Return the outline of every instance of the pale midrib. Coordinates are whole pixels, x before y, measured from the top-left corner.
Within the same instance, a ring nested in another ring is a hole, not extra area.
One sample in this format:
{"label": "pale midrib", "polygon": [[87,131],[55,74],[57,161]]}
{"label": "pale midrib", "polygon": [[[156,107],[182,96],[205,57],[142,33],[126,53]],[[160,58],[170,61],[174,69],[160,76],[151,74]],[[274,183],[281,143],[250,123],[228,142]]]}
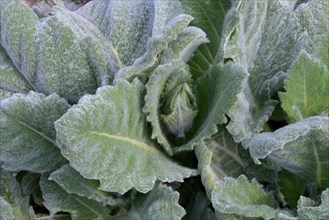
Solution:
{"label": "pale midrib", "polygon": [[316,160],[316,180],[317,184],[321,189],[321,172],[322,174],[320,159],[319,161],[319,156],[315,145],[313,141],[312,143],[314,151],[314,155]]}
{"label": "pale midrib", "polygon": [[240,157],[234,153],[232,152],[224,146],[222,148],[219,144],[219,149],[221,150],[228,155],[237,162],[242,166],[240,167],[244,167],[244,165]]}
{"label": "pale midrib", "polygon": [[89,133],[98,135],[107,137],[108,138],[121,141],[124,142],[126,142],[136,146],[146,151],[156,155],[163,156],[163,154],[159,151],[153,147],[150,146],[142,142],[140,142],[125,136],[113,135],[112,134],[102,133],[94,131],[89,131]]}
{"label": "pale midrib", "polygon": [[78,198],[75,197],[74,199],[83,206],[85,207],[95,214],[95,215],[100,217],[103,216],[102,214],[93,209],[88,205],[86,204]]}
{"label": "pale midrib", "polygon": [[304,73],[304,78],[303,82],[304,90],[303,96],[304,106],[304,114],[306,114],[302,116],[305,118],[308,116],[308,106],[307,91],[306,78],[306,74],[308,73]]}
{"label": "pale midrib", "polygon": [[[63,219],[69,218],[70,216],[70,214],[68,213],[66,214],[56,214],[56,216],[59,220],[60,219],[63,217]],[[43,217],[38,217],[37,220],[49,220],[49,216],[45,216]]]}
{"label": "pale midrib", "polygon": [[109,44],[110,48],[114,55],[117,61],[120,68],[122,68],[124,65],[120,58],[120,57],[116,48],[115,49],[112,43],[113,42],[109,42]]}
{"label": "pale midrib", "polygon": [[217,30],[214,25],[211,21],[212,21],[208,15],[208,14],[204,8],[202,6],[199,1],[200,0],[198,0],[196,1],[204,14],[208,20],[210,24],[210,25],[214,32],[216,37],[217,37],[218,41],[220,39],[219,32],[218,34]]}
{"label": "pale midrib", "polygon": [[56,142],[55,142],[50,138],[45,135],[32,127],[25,123],[17,120],[18,119],[12,119],[14,120],[18,123],[22,125],[32,131],[36,133],[46,140],[51,143],[55,146],[57,146]]}

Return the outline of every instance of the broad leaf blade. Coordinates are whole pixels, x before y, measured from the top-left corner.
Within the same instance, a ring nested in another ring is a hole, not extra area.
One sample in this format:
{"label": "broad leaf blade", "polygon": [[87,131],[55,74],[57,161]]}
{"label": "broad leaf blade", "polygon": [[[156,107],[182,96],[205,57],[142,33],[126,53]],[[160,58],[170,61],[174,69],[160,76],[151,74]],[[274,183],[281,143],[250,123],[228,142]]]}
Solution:
{"label": "broad leaf blade", "polygon": [[[123,193],[134,187],[139,191],[144,193],[152,189],[156,179],[167,182],[180,181],[191,175],[192,171],[179,165],[167,158],[165,154],[160,151],[157,144],[150,139],[150,129],[142,112],[144,87],[137,79],[131,84],[125,81],[120,82],[115,86],[104,87],[98,90],[96,96],[86,96],[80,100],[79,104],[73,107],[59,120],[55,123],[57,134],[57,140],[60,145],[63,154],[70,162],[71,166],[82,174],[85,178],[100,180],[100,190]],[[94,160],[90,160],[90,155],[93,155]]]}
{"label": "broad leaf blade", "polygon": [[294,208],[297,207],[297,202],[299,199],[300,195],[303,195],[307,189],[307,183],[302,179],[298,176],[291,173],[286,170],[282,169],[278,174],[278,183],[280,190],[281,191],[283,195],[285,200],[289,203],[290,207]]}
{"label": "broad leaf blade", "polygon": [[135,59],[143,55],[147,49],[147,45],[150,38],[159,34],[170,20],[182,13],[181,5],[178,0],[165,1],[149,0],[146,1],[142,0],[126,1],[104,0],[102,1],[93,1],[79,9],[77,13],[83,16],[98,27],[111,43],[112,48],[121,67],[132,65]]}
{"label": "broad leaf blade", "polygon": [[[319,42],[320,38],[324,37],[328,39],[328,31],[329,9],[329,2],[321,0],[313,0],[301,5],[297,8],[296,13],[298,20],[299,24],[306,30],[307,34],[307,43],[304,48],[307,52],[311,54],[315,54],[318,49],[319,51]],[[325,50],[328,51],[328,49]]]}
{"label": "broad leaf blade", "polygon": [[2,46],[6,51],[13,63],[16,67],[22,74],[30,84],[34,84],[36,77],[38,44],[36,38],[37,29],[36,25],[38,24],[39,20],[38,16],[34,13],[32,9],[23,4],[19,1],[16,0],[12,1],[5,0],[0,2],[0,9],[1,13],[0,26],[1,37],[0,41]]}
{"label": "broad leaf blade", "polygon": [[69,194],[63,189],[53,181],[47,179],[46,176],[42,176],[40,183],[40,186],[43,194],[44,202],[44,206],[50,211],[50,215],[53,216],[59,212],[70,212],[72,220],[89,219],[112,219],[110,216],[110,211],[104,206],[102,204],[74,194]]}
{"label": "broad leaf blade", "polygon": [[189,60],[195,51],[201,44],[208,43],[209,41],[206,37],[205,31],[204,33],[202,29],[192,26],[188,26],[185,30],[178,34],[177,39],[169,43],[168,48],[165,49],[161,55],[160,63],[163,64],[168,63],[174,60],[180,60],[185,63]]}
{"label": "broad leaf blade", "polygon": [[[267,178],[263,174],[264,170],[272,172],[264,167],[258,167],[252,166],[253,162],[246,151],[242,148],[240,144],[236,143],[228,131],[223,126],[218,126],[218,132],[203,144],[197,145],[195,150],[198,161],[198,167],[201,173],[201,179],[208,196],[216,210],[216,215],[220,219],[241,219],[248,216],[251,217],[264,217],[266,212],[269,211],[268,215],[275,216],[275,211],[271,207],[267,206],[271,200],[270,196],[263,192],[259,194],[262,190],[260,185],[254,180],[250,185],[245,176],[239,176],[247,172],[250,176],[255,176],[261,180],[265,178],[267,182]],[[252,192],[253,190],[258,191],[259,203],[255,202],[257,199],[253,200],[254,196],[253,194],[248,194],[248,192]],[[254,168],[253,173],[249,172],[250,168]],[[244,184],[246,188],[242,190]],[[239,177],[238,180],[233,178]],[[228,188],[232,185],[232,189]]]}
{"label": "broad leaf blade", "polygon": [[237,100],[238,93],[241,92],[243,79],[246,77],[246,72],[238,65],[233,65],[229,63],[225,65],[218,65],[211,68],[207,74],[197,82],[195,95],[196,95],[199,113],[197,117],[195,118],[193,128],[188,135],[189,140],[182,146],[178,147],[176,151],[180,151],[193,149],[194,145],[198,144],[204,141],[204,140],[217,132],[216,125],[221,124],[226,122],[225,114],[229,112]]}
{"label": "broad leaf blade", "polygon": [[249,73],[249,77],[245,80],[243,91],[239,95],[239,99],[236,105],[228,115],[231,119],[227,128],[237,142],[242,142],[245,147],[249,140],[261,131],[265,123],[272,113],[277,102],[271,99],[274,94],[283,88],[283,81],[287,76],[286,72],[297,57],[299,52],[303,45],[304,41],[304,36],[301,32],[294,14],[287,8],[283,6],[276,0],[270,1],[241,1],[237,4],[235,13],[238,15],[236,26],[232,25],[228,25],[227,33],[231,33],[224,39],[224,59],[230,59],[242,65]]}
{"label": "broad leaf blade", "polygon": [[1,14],[4,19],[1,19],[1,43],[18,70],[22,73],[29,83],[33,86],[35,91],[50,94],[55,92],[71,102],[77,102],[80,97],[86,93],[94,93],[98,86],[106,85],[113,80],[115,72],[119,69],[117,61],[109,43],[103,35],[96,27],[83,17],[62,7],[54,7],[54,15],[41,20],[37,16],[34,12],[20,1],[12,1],[7,5],[1,2]]}
{"label": "broad leaf blade", "polygon": [[207,35],[207,37],[211,43],[200,46],[197,50],[192,58],[188,63],[191,67],[193,76],[201,76],[205,74],[208,69],[210,65],[214,65],[216,55],[219,49],[221,38],[222,28],[224,21],[225,16],[227,12],[231,6],[231,1],[221,0],[211,0],[207,1],[199,0],[180,0],[185,13],[189,14],[195,18],[192,22],[192,25],[196,26],[203,29]]}
{"label": "broad leaf blade", "polygon": [[111,49],[111,45],[106,40],[104,36],[89,22],[81,16],[62,8],[56,8],[55,15],[38,23],[39,52],[38,57],[38,64],[36,85],[41,92],[48,94],[55,92],[73,102],[77,102],[81,96],[87,93],[94,93],[98,86],[106,85],[113,80],[115,72],[119,69],[118,63],[115,59],[115,55]]}
{"label": "broad leaf blade", "polygon": [[279,166],[301,177],[307,182],[315,182],[320,189],[325,188],[329,186],[329,168],[328,164],[329,152],[329,117],[324,117],[316,116],[310,118],[304,119],[294,124],[289,125],[277,130],[272,133],[268,132],[260,134],[254,138],[252,140],[249,145],[251,155],[257,163],[261,162],[258,160],[268,156],[270,160],[274,162]]}
{"label": "broad leaf blade", "polygon": [[260,217],[266,219],[273,219],[276,215],[275,211],[273,207],[272,197],[271,193],[265,193],[261,185],[255,180],[249,182],[247,178],[243,175],[235,179],[230,177],[226,177],[223,181],[220,182],[220,187],[213,191],[211,199],[214,207],[217,212],[225,214],[233,215],[237,215],[243,217]]}
{"label": "broad leaf blade", "polygon": [[121,220],[141,219],[146,220],[165,220],[169,219],[178,220],[182,218],[186,213],[183,207],[180,206],[178,202],[179,198],[179,193],[173,190],[169,187],[161,184],[157,184],[154,189],[146,194],[139,194],[134,198],[133,203],[132,209],[124,216],[119,217],[116,219]]}
{"label": "broad leaf blade", "polygon": [[226,177],[237,177],[244,172],[245,163],[244,158],[242,158],[239,152],[239,145],[235,143],[231,136],[222,126],[218,126],[218,132],[205,143],[197,145],[195,151],[196,155],[198,159],[198,167],[201,172],[201,176],[202,182],[206,189],[207,194],[210,198],[212,191],[220,187],[218,182],[222,180]]}
{"label": "broad leaf blade", "polygon": [[6,90],[6,91],[15,93],[16,92],[22,93],[26,93],[30,90],[32,90],[32,88],[30,85],[21,74],[15,67],[11,61],[7,54],[1,45],[0,46],[0,89]]}
{"label": "broad leaf blade", "polygon": [[289,78],[285,82],[285,93],[280,93],[280,97],[282,102],[282,107],[287,113],[291,122],[296,122],[299,120],[313,116],[320,115],[329,115],[329,102],[327,101],[329,96],[329,70],[321,63],[317,59],[313,58],[303,50],[298,59],[294,64],[289,72]]}
{"label": "broad leaf blade", "polygon": [[105,0],[101,1],[93,1],[79,9],[77,13],[81,15],[97,26],[110,42],[112,50],[116,56],[116,59],[120,67],[131,65],[135,59],[142,55],[145,50],[147,41],[152,33],[152,16],[150,16],[153,11],[152,5],[153,1],[143,1],[139,0],[131,1],[122,1]]}
{"label": "broad leaf blade", "polygon": [[109,205],[116,206],[121,199],[115,199],[110,193],[101,191],[97,189],[99,186],[99,181],[95,180],[91,180],[83,178],[78,172],[68,165],[64,165],[59,169],[51,173],[48,180],[53,180],[67,192],[71,194],[76,194],[82,197],[86,197],[87,198],[104,204],[105,205]]}
{"label": "broad leaf blade", "polygon": [[158,56],[167,48],[169,43],[177,39],[178,35],[184,31],[188,25],[194,18],[190,16],[185,14],[180,14],[168,22],[166,26],[162,30],[158,35],[152,36],[149,40],[146,51],[143,55],[134,61],[133,65],[123,68],[117,73],[114,82],[118,81],[120,79],[124,79],[131,80],[137,77],[144,77],[149,75],[149,73],[153,71],[159,64]]}
{"label": "broad leaf blade", "polygon": [[2,166],[5,170],[16,171],[25,170],[35,172],[45,172],[56,168],[65,162],[55,142],[55,134],[54,122],[64,114],[70,106],[65,100],[54,94],[47,97],[39,93],[31,92],[27,95],[19,94],[15,94],[7,99],[1,100],[0,125],[0,131],[1,135],[0,142],[0,159],[3,163]]}

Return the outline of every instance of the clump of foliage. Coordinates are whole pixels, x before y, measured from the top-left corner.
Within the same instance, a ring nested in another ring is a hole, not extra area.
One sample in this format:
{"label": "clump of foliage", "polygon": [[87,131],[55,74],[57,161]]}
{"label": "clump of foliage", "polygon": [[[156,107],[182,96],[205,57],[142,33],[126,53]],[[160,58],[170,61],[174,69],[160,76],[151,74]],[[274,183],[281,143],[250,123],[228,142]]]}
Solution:
{"label": "clump of foliage", "polygon": [[0,167],[0,219],[89,219],[266,219],[329,219],[329,61],[328,57],[329,37],[328,33],[329,1],[265,0],[260,1],[238,0],[173,0],[169,1],[147,0],[118,1],[112,0],[72,1],[68,0],[36,1],[0,0],[0,80]]}

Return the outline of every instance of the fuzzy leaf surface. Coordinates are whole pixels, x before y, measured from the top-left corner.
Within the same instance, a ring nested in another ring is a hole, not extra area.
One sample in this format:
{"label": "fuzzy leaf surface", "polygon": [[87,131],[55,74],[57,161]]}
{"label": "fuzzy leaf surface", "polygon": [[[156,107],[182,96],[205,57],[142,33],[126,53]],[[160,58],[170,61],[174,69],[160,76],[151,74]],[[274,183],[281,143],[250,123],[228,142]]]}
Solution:
{"label": "fuzzy leaf surface", "polygon": [[98,86],[106,85],[113,80],[115,73],[119,67],[109,43],[100,31],[92,24],[81,16],[62,7],[55,7],[53,16],[40,20],[34,12],[20,1],[15,0],[7,4],[1,2],[1,11],[3,19],[1,19],[1,43],[16,67],[33,87],[35,91],[50,94],[55,92],[71,102],[77,102],[80,97],[87,93],[94,93]]}
{"label": "fuzzy leaf surface", "polygon": [[100,203],[96,202],[96,201],[81,197],[75,194],[69,194],[63,189],[58,185],[54,181],[48,180],[46,176],[42,176],[40,181],[40,185],[43,196],[44,202],[44,206],[50,211],[50,215],[53,216],[59,212],[69,212],[71,215],[71,219],[74,220],[86,219],[95,220],[97,219],[108,220],[112,219],[109,214],[110,214],[109,210],[104,206]]}
{"label": "fuzzy leaf surface", "polygon": [[[192,174],[192,170],[183,167],[170,160],[164,153],[160,151],[157,143],[151,139],[151,133],[150,128],[142,111],[144,90],[144,87],[137,79],[131,84],[126,81],[119,82],[116,86],[103,87],[98,90],[96,95],[83,96],[78,105],[74,106],[59,120],[55,123],[57,134],[57,139],[63,154],[70,162],[71,166],[82,174],[85,178],[100,180],[100,190],[123,193],[134,187],[141,192],[147,192],[152,189],[156,179],[167,182],[177,181],[182,182],[184,178],[188,177]],[[93,155],[94,160],[90,160],[90,155]]]}
{"label": "fuzzy leaf surface", "polygon": [[272,132],[266,132],[258,135],[251,141],[249,146],[251,155],[257,163],[261,162],[258,160],[268,156],[270,160],[274,162],[279,166],[301,177],[307,182],[315,182],[320,189],[325,188],[329,186],[329,150],[329,117],[315,116],[301,120],[296,123],[289,125]]}
{"label": "fuzzy leaf surface", "polygon": [[[173,97],[164,97],[167,89],[175,89],[175,87],[186,82],[190,82],[191,78],[188,66],[180,61],[175,61],[161,65],[155,69],[146,85],[147,92],[145,98],[145,106],[143,110],[147,115],[147,120],[151,123],[152,127],[152,138],[157,138],[157,141],[164,147],[168,154],[172,155],[174,150],[172,147],[168,137],[166,133],[166,129],[163,128],[164,125],[161,122],[161,110],[166,107],[160,101],[172,98]],[[182,114],[186,114],[185,110]]]}
{"label": "fuzzy leaf surface", "polygon": [[243,217],[260,217],[266,219],[273,219],[276,215],[275,211],[273,207],[272,197],[271,193],[265,193],[261,185],[254,179],[250,183],[248,180],[243,174],[236,179],[229,177],[224,178],[224,180],[220,182],[220,187],[213,191],[211,199],[214,207],[217,212],[225,214],[237,215]]}
{"label": "fuzzy leaf surface", "polygon": [[99,186],[99,181],[95,180],[91,180],[83,178],[78,171],[74,170],[69,164],[63,166],[59,169],[51,173],[48,180],[53,180],[67,192],[71,194],[76,194],[82,197],[86,197],[87,198],[104,204],[105,205],[116,205],[116,201],[110,193],[101,191],[97,189]]}
{"label": "fuzzy leaf surface", "polygon": [[207,138],[216,133],[217,129],[216,125],[227,122],[225,115],[229,112],[237,100],[237,95],[241,92],[243,79],[246,77],[246,72],[238,65],[234,65],[229,63],[224,65],[217,65],[210,69],[204,77],[200,78],[196,84],[196,90],[195,94],[197,101],[197,108],[200,113],[195,119],[193,127],[187,135],[188,140],[187,143],[179,147],[176,151],[190,150],[194,148],[195,145],[201,143]]}
{"label": "fuzzy leaf surface", "polygon": [[146,194],[139,194],[134,198],[133,202],[133,207],[127,214],[115,219],[122,220],[138,219],[149,220],[165,220],[169,219],[178,220],[182,218],[186,213],[183,207],[180,206],[178,202],[179,198],[179,193],[173,190],[169,187],[164,185],[159,184],[154,187],[154,189]]}
{"label": "fuzzy leaf surface", "polygon": [[305,118],[317,115],[329,115],[329,104],[328,100],[329,94],[329,71],[325,65],[315,58],[312,57],[304,51],[303,51],[297,61],[293,65],[289,73],[289,78],[285,82],[285,88],[286,92],[279,94],[282,102],[282,106],[287,113],[291,122],[296,122],[304,118]]}
{"label": "fuzzy leaf surface", "polygon": [[127,79],[131,80],[135,78],[135,77],[148,76],[159,64],[158,56],[167,48],[169,44],[177,39],[178,35],[184,31],[188,25],[194,18],[189,15],[181,14],[170,20],[158,35],[152,36],[149,40],[146,50],[144,54],[134,61],[133,65],[123,68],[117,73],[115,78],[115,82],[121,79]]}
{"label": "fuzzy leaf surface", "polygon": [[236,25],[227,25],[228,30],[226,30],[227,36],[223,40],[224,54],[223,59],[231,59],[235,62],[243,66],[245,70],[249,73],[248,78],[244,81],[243,90],[239,95],[238,101],[233,109],[228,114],[231,120],[227,128],[237,142],[242,142],[245,147],[248,141],[262,130],[265,123],[272,113],[277,101],[270,99],[275,93],[283,88],[283,81],[287,76],[286,72],[297,57],[304,43],[304,39],[294,15],[289,8],[282,6],[277,0],[255,1],[246,1],[242,0],[236,5],[235,14],[232,11],[232,24],[236,19]]}
{"label": "fuzzy leaf surface", "polygon": [[34,172],[45,172],[57,168],[66,161],[62,156],[55,141],[56,135],[54,122],[64,114],[70,106],[66,101],[55,94],[48,96],[32,91],[26,95],[17,93],[5,99],[1,100],[0,125],[0,131],[1,135],[0,142],[0,161],[3,162],[2,167],[7,170],[14,171],[24,170]]}
{"label": "fuzzy leaf surface", "polygon": [[152,36],[158,35],[169,21],[178,15],[183,13],[182,12],[181,6],[178,0],[165,1],[149,0],[120,1],[112,0],[105,0],[101,1],[93,1],[82,7],[76,12],[87,19],[92,23],[97,26],[109,41],[120,66],[122,67],[132,65],[135,59],[143,55],[146,51],[148,42]]}
{"label": "fuzzy leaf surface", "polygon": [[219,187],[219,181],[223,180],[225,176],[226,177],[237,177],[243,173],[243,169],[245,165],[245,161],[241,156],[239,152],[239,145],[235,143],[233,139],[226,129],[221,126],[218,126],[218,132],[206,142],[202,144],[197,145],[195,150],[198,161],[198,167],[201,172],[201,176],[202,182],[206,189],[207,194],[211,199],[211,193]]}
{"label": "fuzzy leaf surface", "polygon": [[298,207],[297,211],[300,218],[302,220],[314,219],[325,220],[329,218],[329,188],[328,188],[322,192],[321,197],[321,204],[317,205],[317,202],[309,198],[302,196],[300,198],[298,202]]}
{"label": "fuzzy leaf surface", "polygon": [[22,93],[26,93],[30,90],[32,90],[32,88],[29,84],[21,74],[16,68],[11,61],[6,52],[0,44],[0,89],[2,89],[6,91],[15,93],[16,92]]}
{"label": "fuzzy leaf surface", "polygon": [[17,0],[12,1],[6,0],[0,1],[0,33],[1,37],[0,39],[1,45],[5,50],[13,63],[17,69],[26,79],[30,84],[34,84],[36,78],[38,43],[37,45],[36,36],[37,29],[36,25],[39,21],[38,16],[34,13],[32,9],[23,4],[22,2]]}
{"label": "fuzzy leaf surface", "polygon": [[[307,42],[304,48],[307,52],[311,54],[315,54],[319,49],[319,47],[324,46],[318,43],[322,38],[326,38],[328,43],[328,32],[329,10],[329,1],[315,0],[313,1],[309,1],[305,3],[300,5],[296,10],[296,15],[298,19],[298,22],[303,28],[307,33]],[[327,50],[326,56],[328,58],[328,47],[323,49]],[[329,59],[326,59],[327,64]]]}

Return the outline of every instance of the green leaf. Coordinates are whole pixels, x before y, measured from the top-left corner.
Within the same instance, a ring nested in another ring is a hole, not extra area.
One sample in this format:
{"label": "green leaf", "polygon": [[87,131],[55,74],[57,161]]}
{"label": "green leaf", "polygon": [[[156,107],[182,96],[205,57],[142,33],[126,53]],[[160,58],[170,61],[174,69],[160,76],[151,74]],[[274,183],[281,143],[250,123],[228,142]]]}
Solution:
{"label": "green leaf", "polygon": [[6,91],[15,93],[16,92],[22,93],[26,93],[30,90],[33,89],[25,79],[15,67],[11,61],[7,54],[1,45],[0,46],[0,88]]}
{"label": "green leaf", "polygon": [[79,196],[75,194],[69,194],[58,185],[54,181],[48,180],[46,176],[41,176],[40,186],[43,194],[44,202],[44,206],[50,211],[50,215],[53,216],[59,212],[67,212],[71,214],[71,220],[90,219],[90,220],[97,219],[113,219],[109,216],[110,212],[107,207],[103,206],[102,204],[92,200]]}
{"label": "green leaf", "polygon": [[152,128],[152,139],[156,138],[157,140],[164,148],[169,155],[172,155],[173,153],[169,140],[167,139],[165,131],[162,126],[159,114],[160,114],[161,106],[160,100],[165,90],[168,79],[173,75],[177,75],[183,72],[182,76],[187,71],[184,67],[186,66],[179,62],[171,62],[173,63],[168,63],[160,66],[156,68],[150,77],[145,87],[147,91],[145,97],[145,106],[143,110],[147,115],[147,121],[151,122]]}
{"label": "green leaf", "polygon": [[202,144],[196,145],[195,151],[198,161],[198,167],[201,172],[201,176],[202,182],[206,190],[208,197],[211,198],[211,193],[219,187],[219,181],[223,180],[225,176],[226,177],[237,177],[242,174],[245,166],[244,158],[241,157],[239,150],[240,146],[236,143],[234,141],[231,135],[222,126],[218,126],[218,132],[213,136],[206,142]]}
{"label": "green leaf", "polygon": [[[150,128],[142,111],[144,91],[144,87],[137,79],[131,84],[125,81],[120,82],[115,86],[104,87],[100,88],[94,96],[89,95],[82,98],[78,105],[74,106],[59,120],[55,123],[57,134],[57,140],[64,156],[70,161],[70,165],[76,170],[80,172],[85,178],[100,180],[99,190],[124,193],[133,187],[142,192],[147,192],[152,189],[156,179],[166,182],[170,182],[177,181],[182,182],[184,178],[188,177],[192,174],[192,170],[183,167],[170,160],[165,154],[161,152],[156,142],[151,140]],[[89,160],[92,154],[93,160]]]}
{"label": "green leaf", "polygon": [[220,186],[212,192],[211,200],[215,210],[221,213],[234,215],[238,215],[244,217],[260,217],[266,219],[273,219],[276,215],[275,211],[273,208],[272,196],[271,193],[265,193],[261,185],[254,179],[250,183],[245,176],[242,175],[236,179],[229,177],[224,178],[224,180],[220,182]]}
{"label": "green leaf", "polygon": [[54,122],[64,114],[70,106],[65,100],[54,94],[47,97],[39,93],[31,92],[27,95],[19,94],[15,94],[5,99],[1,100],[0,123],[0,131],[1,135],[0,142],[0,161],[3,162],[2,167],[7,170],[14,171],[24,170],[34,172],[44,172],[55,169],[65,162],[55,142],[56,134],[54,126]]}
{"label": "green leaf", "polygon": [[[295,15],[291,12],[289,8],[282,6],[277,0],[255,1],[247,1],[243,0],[236,6],[235,13],[238,18],[235,25],[228,25],[225,32],[229,33],[224,40],[223,46],[224,50],[223,61],[230,59],[243,66],[249,74],[244,83],[243,90],[239,95],[238,101],[233,109],[228,114],[231,120],[227,128],[237,142],[242,142],[245,147],[252,137],[256,135],[262,130],[265,123],[272,113],[277,101],[270,99],[278,91],[283,88],[283,81],[287,76],[286,71],[288,71],[292,63],[295,61],[304,42],[304,37],[297,23]],[[232,24],[235,20],[232,18]]]}
{"label": "green leaf", "polygon": [[151,72],[157,67],[159,63],[158,56],[167,48],[169,43],[177,39],[178,35],[184,31],[188,25],[193,19],[191,16],[185,14],[181,14],[169,21],[160,33],[150,38],[148,44],[146,51],[142,56],[135,60],[133,65],[123,68],[117,73],[114,82],[118,81],[120,79],[127,79],[131,80],[137,77],[144,76],[148,76],[150,72]]}
{"label": "green leaf", "polygon": [[249,144],[250,152],[256,163],[260,163],[259,159],[267,157],[281,167],[299,176],[307,182],[309,183],[315,182],[320,189],[325,188],[329,186],[329,135],[329,128],[328,130],[329,121],[328,117],[315,116],[310,118],[304,119],[294,124],[289,125],[272,132],[267,132],[257,135]]}
{"label": "green leaf", "polygon": [[164,97],[166,103],[164,103],[164,110],[163,115],[161,115],[164,124],[167,128],[169,132],[179,138],[185,138],[185,135],[192,126],[194,118],[196,117],[198,112],[196,108],[196,101],[192,89],[188,84],[188,82],[184,82],[181,84],[179,84],[166,94]]}
{"label": "green leaf", "polygon": [[146,1],[142,0],[126,1],[104,0],[102,1],[92,1],[78,10],[77,13],[87,18],[91,22],[96,25],[111,43],[113,52],[114,51],[121,67],[132,65],[135,59],[143,55],[147,49],[147,45],[150,37],[158,35],[169,21],[183,12],[178,0],[164,1],[148,0]]}
{"label": "green leaf", "polygon": [[298,59],[294,64],[289,72],[289,78],[285,82],[285,88],[286,92],[279,94],[282,102],[282,106],[287,113],[291,122],[296,122],[304,118],[319,115],[329,115],[329,104],[327,100],[329,96],[329,70],[316,59],[312,57],[303,50]]}
{"label": "green leaf", "polygon": [[[313,0],[301,5],[296,9],[296,13],[298,20],[298,22],[303,28],[307,33],[307,43],[304,48],[308,53],[313,54],[318,50],[319,42],[319,38],[324,37],[328,39],[328,31],[329,9],[329,2],[321,0]],[[328,51],[328,49],[325,50]]]}
{"label": "green leaf", "polygon": [[[179,129],[188,130],[191,125],[196,114],[195,98],[190,87],[185,83],[191,83],[191,77],[188,66],[180,61],[175,59],[175,61],[161,65],[154,70],[146,85],[147,92],[145,98],[145,106],[143,110],[147,115],[147,120],[152,124],[152,138],[157,138],[157,140],[165,149],[169,155],[173,155],[173,150],[171,144],[175,142],[168,137],[168,130],[171,131],[175,136],[179,130]],[[182,103],[178,100],[181,94],[180,88],[185,85],[189,91],[189,97],[184,97],[188,99],[188,103],[185,103],[185,106],[190,104],[193,105],[180,112],[175,111],[179,107],[185,107],[179,105]],[[163,120],[167,115],[168,121]]]}
{"label": "green leaf", "polygon": [[322,192],[321,197],[321,204],[318,204],[314,201],[308,198],[301,196],[298,202],[298,207],[297,211],[299,216],[301,220],[316,219],[321,220],[325,220],[329,218],[329,188],[326,189],[326,190]]}
{"label": "green leaf", "polygon": [[29,197],[22,194],[21,190],[18,183],[15,179],[15,176],[11,173],[4,171],[0,168],[0,219],[7,220],[28,220],[35,219],[34,213],[32,207],[29,206]]}
{"label": "green leaf", "polygon": [[186,213],[183,207],[180,206],[178,202],[179,198],[179,193],[173,190],[169,187],[161,184],[157,184],[154,189],[146,194],[138,194],[134,199],[132,203],[132,207],[129,212],[125,215],[115,219],[122,220],[140,219],[147,220],[165,220],[169,219],[178,220],[182,218]]}
{"label": "green leaf", "polygon": [[315,55],[321,62],[322,63],[329,69],[328,49],[329,47],[329,36],[325,35],[322,35],[316,38],[316,50]]}
{"label": "green leaf", "polygon": [[81,96],[87,93],[94,93],[98,86],[106,85],[112,82],[115,73],[119,68],[118,64],[115,59],[115,55],[111,48],[110,43],[106,41],[105,37],[89,22],[81,16],[62,8],[56,8],[55,15],[38,24],[39,49],[37,79],[36,84],[41,92],[48,94],[55,92],[73,102],[77,102]]}
{"label": "green leaf", "polygon": [[283,195],[285,200],[289,203],[290,207],[294,208],[297,207],[297,203],[300,196],[300,195],[305,194],[306,186],[305,182],[299,177],[285,170],[281,170],[278,174],[278,184],[280,188],[280,191]]}
{"label": "green leaf", "polygon": [[198,144],[204,141],[204,140],[217,132],[216,125],[221,124],[226,122],[225,114],[229,112],[237,100],[237,95],[241,90],[243,81],[246,76],[246,72],[238,65],[233,65],[229,63],[225,65],[218,65],[211,68],[207,74],[196,83],[196,90],[195,94],[197,101],[197,108],[199,113],[195,119],[193,127],[187,136],[187,143],[177,148],[176,152],[193,149],[194,145]]}
{"label": "green leaf", "polygon": [[162,52],[160,59],[159,59],[161,64],[169,63],[170,62],[174,60],[180,60],[185,63],[189,60],[195,51],[201,44],[207,43],[210,41],[206,38],[206,34],[205,34],[202,29],[193,26],[189,26],[187,27],[186,27],[184,31],[183,31],[177,35],[177,39],[169,43],[167,48]]}
{"label": "green leaf", "polygon": [[23,4],[18,0],[11,1],[5,0],[0,2],[0,9],[1,15],[0,24],[1,28],[0,30],[1,36],[0,41],[2,46],[6,51],[11,60],[16,67],[26,79],[29,83],[33,85],[36,79],[38,44],[36,39],[37,25],[39,21],[38,16],[34,13],[32,9]]}
{"label": "green leaf", "polygon": [[86,93],[94,93],[98,86],[106,85],[113,80],[115,72],[119,69],[118,63],[115,59],[115,55],[111,48],[110,44],[103,35],[96,27],[81,16],[62,7],[55,7],[53,16],[40,20],[34,12],[20,1],[12,1],[8,6],[2,5],[2,15],[5,19],[1,19],[1,43],[17,68],[33,86],[35,91],[41,92],[47,94],[56,93],[67,99],[71,102],[77,102],[80,97]]}
{"label": "green leaf", "polygon": [[215,57],[220,47],[222,28],[224,24],[224,19],[226,14],[231,6],[231,1],[221,0],[210,0],[206,1],[200,0],[180,0],[185,13],[189,14],[195,18],[192,22],[192,25],[196,26],[203,29],[207,35],[207,37],[211,43],[200,46],[188,64],[191,66],[192,74],[194,76],[200,76],[204,75],[210,66],[215,64]]}
{"label": "green leaf", "polygon": [[97,189],[99,186],[99,181],[86,179],[81,176],[80,173],[75,170],[69,165],[64,165],[59,169],[51,173],[48,180],[53,180],[67,192],[71,194],[76,194],[82,197],[86,197],[87,198],[104,204],[105,205],[110,205],[114,206],[121,202],[120,199],[115,199],[112,194]]}

